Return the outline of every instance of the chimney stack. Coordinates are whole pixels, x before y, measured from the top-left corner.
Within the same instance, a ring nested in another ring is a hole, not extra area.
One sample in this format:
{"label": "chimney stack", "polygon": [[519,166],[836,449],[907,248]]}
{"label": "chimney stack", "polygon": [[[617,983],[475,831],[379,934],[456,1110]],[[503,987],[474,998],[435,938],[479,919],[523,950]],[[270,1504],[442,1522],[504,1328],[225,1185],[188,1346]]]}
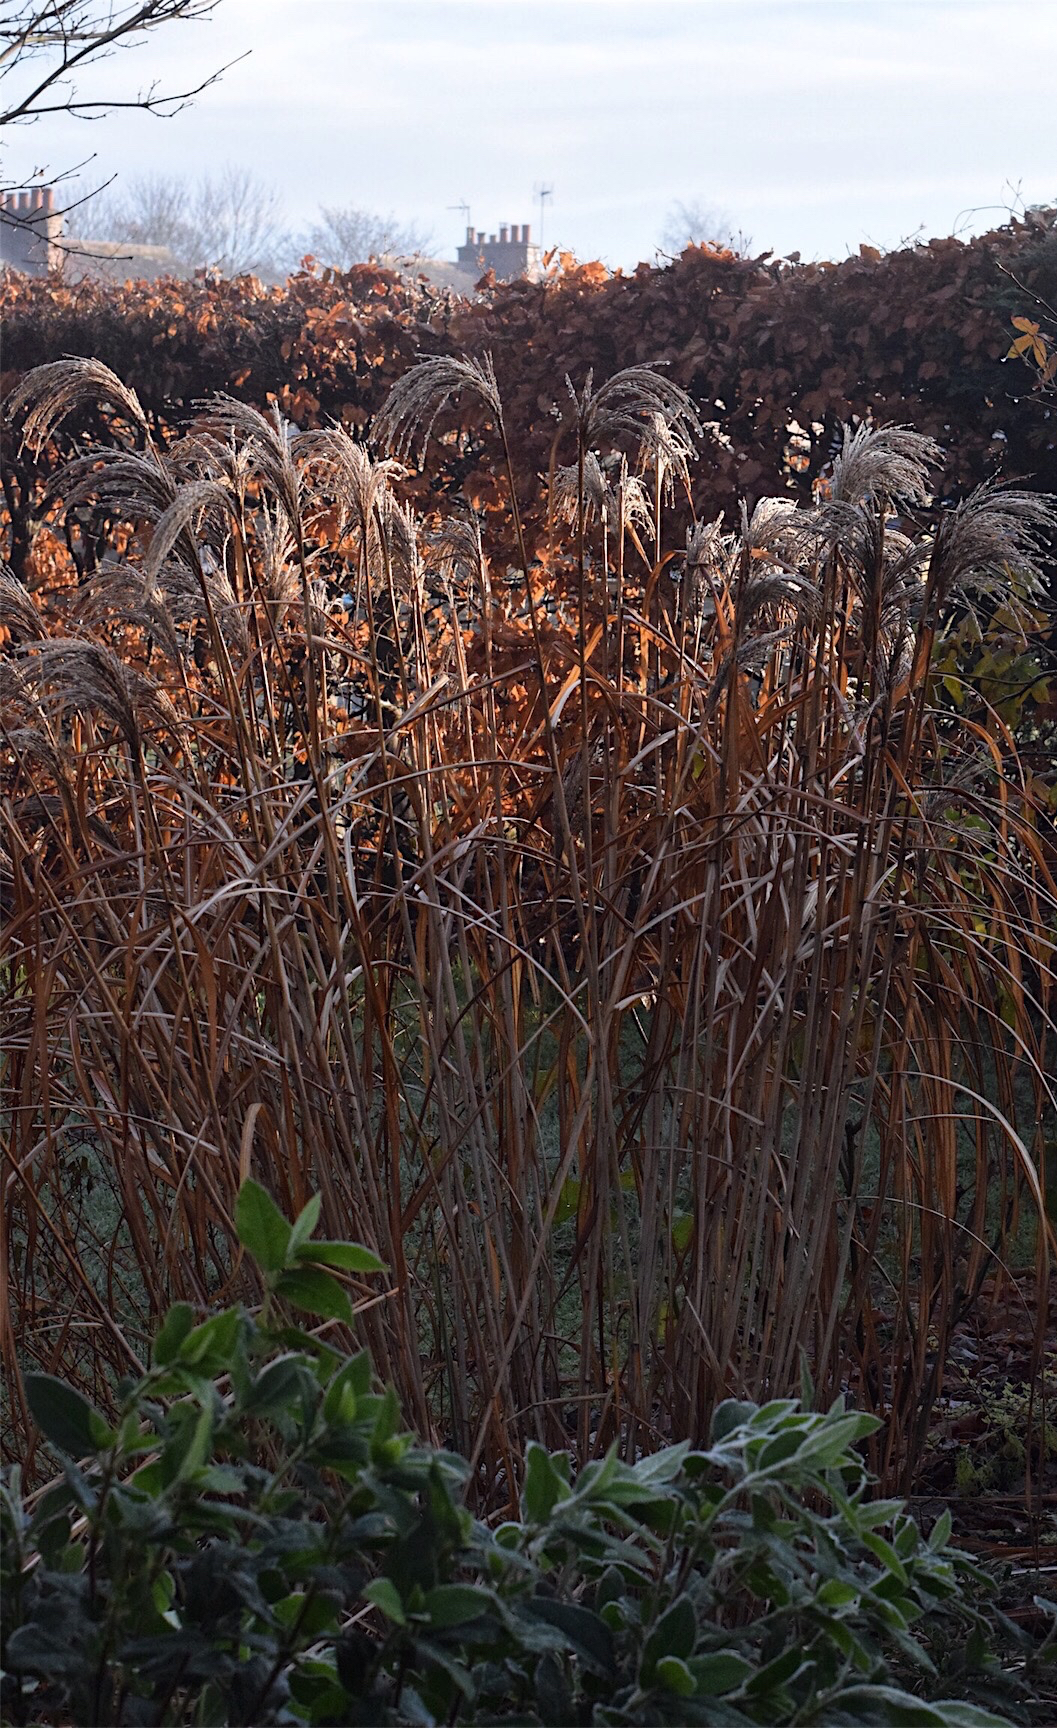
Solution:
{"label": "chimney stack", "polygon": [[62,215],[55,210],[54,189],[38,185],[27,189],[6,191],[0,197],[0,202],[5,220],[0,226],[0,263],[32,276],[43,276],[51,269],[61,267],[63,259],[59,244],[62,231]]}
{"label": "chimney stack", "polygon": [[499,226],[498,234],[466,227],[466,245],[458,247],[458,263],[464,270],[478,272],[482,267],[494,269],[498,280],[509,281],[524,277],[535,281],[539,274],[539,249],[531,244],[531,229],[529,224],[505,223]]}

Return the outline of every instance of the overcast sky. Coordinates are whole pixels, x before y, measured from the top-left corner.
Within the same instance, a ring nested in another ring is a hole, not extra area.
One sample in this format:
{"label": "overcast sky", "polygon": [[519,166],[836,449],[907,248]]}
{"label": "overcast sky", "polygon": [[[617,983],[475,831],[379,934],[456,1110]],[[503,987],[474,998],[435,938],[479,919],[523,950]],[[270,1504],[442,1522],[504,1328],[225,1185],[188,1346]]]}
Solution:
{"label": "overcast sky", "polygon": [[292,228],[308,225],[320,203],[390,212],[433,231],[435,253],[451,257],[465,227],[464,200],[479,229],[541,218],[535,187],[551,185],[544,239],[616,266],[652,258],[675,200],[715,207],[762,249],[838,258],[864,241],[887,248],[910,236],[978,231],[1003,219],[1004,206],[1057,200],[1057,4],[1052,0],[500,0],[221,0],[210,23],[162,28],[134,53],[114,58],[90,87],[122,93],[156,76],[172,88],[249,49],[251,54],[174,120],[119,113],[91,125],[43,121],[6,139],[4,174],[9,182],[43,165],[53,174],[95,151],[82,185],[109,175],[178,171],[192,177],[226,163],[250,166],[280,190]]}

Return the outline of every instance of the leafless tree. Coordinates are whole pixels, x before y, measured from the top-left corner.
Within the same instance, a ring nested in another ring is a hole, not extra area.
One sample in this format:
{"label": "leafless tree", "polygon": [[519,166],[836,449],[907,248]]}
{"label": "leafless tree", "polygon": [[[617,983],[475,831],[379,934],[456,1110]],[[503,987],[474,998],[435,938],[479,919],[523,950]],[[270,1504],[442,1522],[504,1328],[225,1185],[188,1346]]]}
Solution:
{"label": "leafless tree", "polygon": [[691,244],[708,244],[725,247],[742,254],[747,253],[752,238],[739,231],[735,233],[732,220],[726,211],[695,201],[687,203],[679,201],[672,205],[667,214],[660,244],[666,253],[676,256]]}
{"label": "leafless tree", "polygon": [[188,182],[177,176],[156,174],[120,180],[116,185],[100,189],[86,198],[76,214],[75,227],[80,238],[165,246],[183,263],[193,252],[190,217],[190,188]]}
{"label": "leafless tree", "polygon": [[189,201],[189,220],[197,261],[228,276],[249,272],[265,276],[279,274],[289,242],[282,223],[282,209],[278,192],[247,168],[228,166],[215,175],[203,177],[196,185]]}
{"label": "leafless tree", "polygon": [[193,183],[172,174],[135,177],[86,202],[79,237],[168,247],[178,268],[188,272],[209,267],[227,276],[250,273],[266,277],[280,276],[289,265],[294,247],[284,229],[278,192],[247,168],[230,165]]}
{"label": "leafless tree", "polygon": [[317,258],[323,264],[340,270],[380,257],[403,257],[421,255],[431,243],[432,235],[412,224],[401,224],[393,214],[385,216],[352,206],[320,208],[318,220],[305,238],[303,250]]}

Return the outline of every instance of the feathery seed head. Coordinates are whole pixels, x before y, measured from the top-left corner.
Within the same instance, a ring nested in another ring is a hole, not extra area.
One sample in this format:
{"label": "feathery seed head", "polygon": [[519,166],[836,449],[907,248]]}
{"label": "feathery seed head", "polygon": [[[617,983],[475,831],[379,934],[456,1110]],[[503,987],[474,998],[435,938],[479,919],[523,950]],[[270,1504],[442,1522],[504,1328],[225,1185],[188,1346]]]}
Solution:
{"label": "feathery seed head", "polygon": [[109,401],[124,412],[146,439],[151,438],[147,418],[136,394],[99,360],[81,358],[67,358],[38,367],[24,377],[8,398],[4,408],[4,418],[11,424],[22,418],[21,443],[38,455],[61,422],[77,408],[96,405],[102,401]]}
{"label": "feathery seed head", "polygon": [[873,427],[862,425],[855,429],[846,426],[843,432],[841,451],[835,459],[828,494],[830,504],[858,506],[868,503],[925,505],[929,499],[928,470],[942,458],[942,448],[933,440],[904,426]]}
{"label": "feathery seed head", "polygon": [[342,513],[340,532],[369,533],[373,514],[384,505],[392,480],[406,471],[402,464],[393,460],[373,460],[367,448],[340,426],[298,434],[293,441],[294,455],[316,499],[336,501]]}
{"label": "feathery seed head", "polygon": [[1057,531],[1057,504],[1053,498],[988,482],[976,488],[964,501],[942,515],[936,531],[929,571],[938,605],[954,597],[971,606],[975,599],[1002,600],[1014,593],[1029,601],[1042,595],[1045,579],[1038,559],[1047,537]]}
{"label": "feathery seed head", "polygon": [[45,632],[40,614],[27,589],[6,565],[0,563],[0,624],[9,630],[14,641],[38,641],[44,638]]}
{"label": "feathery seed head", "polygon": [[578,395],[568,377],[566,381],[574,406],[580,448],[587,449],[628,436],[637,440],[640,462],[659,463],[666,474],[670,472],[681,480],[689,458],[695,454],[694,439],[702,435],[702,426],[695,407],[687,393],[655,369],[644,366],[634,366],[619,371],[595,390],[591,371]]}
{"label": "feathery seed head", "polygon": [[372,441],[402,460],[412,455],[415,443],[421,438],[418,462],[421,467],[432,431],[438,417],[458,394],[466,390],[483,402],[495,419],[497,427],[502,428],[502,406],[491,353],[479,358],[426,357],[419,360],[393,387],[372,429]]}

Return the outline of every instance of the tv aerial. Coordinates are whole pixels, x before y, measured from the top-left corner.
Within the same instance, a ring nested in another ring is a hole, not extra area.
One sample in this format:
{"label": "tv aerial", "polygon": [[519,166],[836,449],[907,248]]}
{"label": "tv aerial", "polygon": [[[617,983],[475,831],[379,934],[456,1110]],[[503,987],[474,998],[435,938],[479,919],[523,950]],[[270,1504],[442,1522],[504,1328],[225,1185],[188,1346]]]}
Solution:
{"label": "tv aerial", "polygon": [[466,227],[468,228],[470,224],[471,214],[471,207],[464,199],[447,207],[450,210],[458,210],[463,214]]}
{"label": "tv aerial", "polygon": [[546,200],[554,198],[554,189],[553,184],[545,184],[541,182],[535,184],[533,190],[533,199],[538,202],[540,208],[539,225],[539,247],[542,255],[544,240],[544,217]]}

